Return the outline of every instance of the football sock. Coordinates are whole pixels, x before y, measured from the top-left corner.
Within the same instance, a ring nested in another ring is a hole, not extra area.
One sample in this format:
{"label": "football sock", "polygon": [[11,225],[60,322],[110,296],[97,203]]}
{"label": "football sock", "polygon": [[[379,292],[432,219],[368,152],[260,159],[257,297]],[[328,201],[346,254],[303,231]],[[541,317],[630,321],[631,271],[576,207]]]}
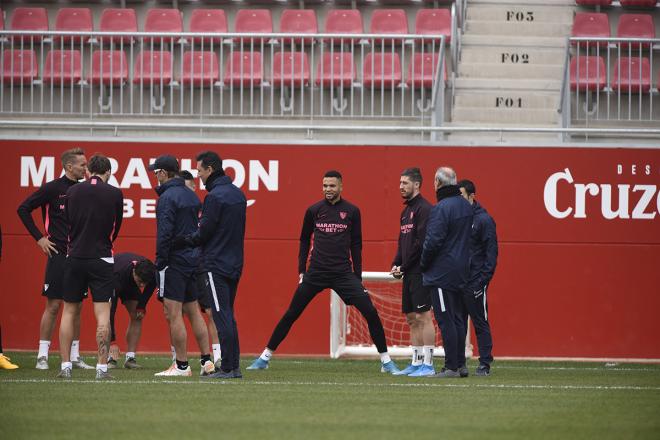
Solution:
{"label": "football sock", "polygon": [[174,347],[175,346],[171,346],[172,360],[175,361],[176,359],[176,351]]}
{"label": "football sock", "polygon": [[212,344],[213,358],[214,363],[221,359],[221,349],[220,344]]}
{"label": "football sock", "polygon": [[72,343],[71,347],[70,358],[72,362],[77,362],[79,359],[80,354],[79,353],[79,340],[73,340]]}
{"label": "football sock", "polygon": [[61,370],[63,370],[67,368],[72,369],[72,363],[70,362],[62,362],[61,365]]}
{"label": "football sock", "polygon": [[211,361],[211,358],[210,354],[204,354],[206,355],[201,355],[200,362],[203,367],[204,365],[207,361]]}
{"label": "football sock", "polygon": [[391,359],[388,353],[386,352],[382,353],[380,353],[381,362],[384,364],[390,362],[391,360]]}
{"label": "football sock", "polygon": [[412,363],[413,366],[418,366],[422,364],[423,356],[423,348],[420,346],[413,346]]}
{"label": "football sock", "polygon": [[99,370],[105,373],[107,372],[108,368],[107,364],[98,364],[97,362],[96,367],[97,372]]}
{"label": "football sock", "polygon": [[179,361],[178,359],[176,360],[177,368],[181,370],[186,370],[188,367],[189,366],[188,361]]}
{"label": "football sock", "polygon": [[433,353],[434,347],[431,345],[427,346],[423,346],[423,356],[424,360],[423,363],[428,366],[433,366]]}
{"label": "football sock", "polygon": [[263,360],[267,362],[269,362],[273,354],[273,353],[270,349],[266,348],[262,353],[260,357]]}
{"label": "football sock", "polygon": [[133,358],[135,358],[136,357],[135,352],[126,352],[125,356],[126,360]]}
{"label": "football sock", "polygon": [[44,357],[48,358],[49,347],[50,345],[50,341],[46,340],[40,340],[39,343],[39,349],[37,358],[38,357]]}

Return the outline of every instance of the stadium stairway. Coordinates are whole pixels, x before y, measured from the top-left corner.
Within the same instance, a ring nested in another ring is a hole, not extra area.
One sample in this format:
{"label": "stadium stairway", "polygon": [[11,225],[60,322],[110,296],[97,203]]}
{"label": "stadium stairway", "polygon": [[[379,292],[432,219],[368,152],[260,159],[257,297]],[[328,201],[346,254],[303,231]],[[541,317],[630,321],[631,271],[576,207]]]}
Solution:
{"label": "stadium stairway", "polygon": [[[575,5],[574,0],[534,0],[505,2],[492,0],[475,0],[468,3],[465,27],[455,83],[454,105],[450,125],[459,126],[510,127],[559,127],[559,116],[557,109],[559,104],[565,54],[566,38],[570,33]],[[556,135],[524,133],[504,134],[496,133],[477,135],[468,133],[462,134],[456,133],[449,138],[468,141],[475,138],[493,138],[505,140],[528,139],[556,139]]]}

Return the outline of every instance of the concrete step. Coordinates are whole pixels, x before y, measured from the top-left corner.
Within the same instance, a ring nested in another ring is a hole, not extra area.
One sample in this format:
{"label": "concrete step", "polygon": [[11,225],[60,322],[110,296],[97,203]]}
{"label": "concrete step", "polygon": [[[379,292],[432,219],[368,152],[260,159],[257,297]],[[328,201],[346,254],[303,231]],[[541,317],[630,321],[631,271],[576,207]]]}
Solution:
{"label": "concrete step", "polygon": [[468,20],[466,23],[466,31],[473,35],[507,35],[539,37],[551,37],[566,36],[570,34],[572,23],[556,22],[530,22],[516,23],[486,20]]}
{"label": "concrete step", "polygon": [[462,50],[461,59],[461,63],[489,63],[494,64],[498,63],[505,64],[528,64],[532,65],[539,64],[564,64],[565,52],[563,49],[539,49],[527,47],[522,49],[517,45],[508,47],[504,46],[500,47],[480,46],[464,46]]}
{"label": "concrete step", "polygon": [[490,92],[486,91],[482,91],[478,93],[473,93],[466,91],[458,91],[455,96],[455,105],[459,107],[477,107],[494,109],[503,108],[528,108],[557,109],[560,100],[558,93],[547,93],[524,91],[496,91]]}
{"label": "concrete step", "polygon": [[510,78],[512,79],[517,78],[522,80],[535,79],[561,79],[564,69],[564,65],[526,64],[500,64],[470,63],[462,62],[459,67],[458,74],[460,78],[498,78],[505,79]]}
{"label": "concrete step", "polygon": [[467,20],[489,20],[510,23],[538,23],[549,22],[572,23],[574,6],[567,6],[563,5],[555,6],[547,6],[536,4],[518,3],[520,4],[503,4],[495,5],[474,3],[469,2],[466,16]]}
{"label": "concrete step", "polygon": [[556,124],[559,120],[559,116],[555,109],[526,109],[494,108],[469,107],[455,106],[452,113],[452,120],[455,124],[467,122],[474,122],[514,124]]}
{"label": "concrete step", "polygon": [[466,32],[462,38],[462,43],[463,47],[472,46],[498,46],[521,47],[556,48],[565,48],[567,40],[567,36],[549,37],[534,37],[526,36],[522,37],[514,35],[509,36],[477,35],[473,35]]}
{"label": "concrete step", "polygon": [[516,90],[545,91],[554,91],[559,93],[562,81],[549,79],[535,79],[522,81],[519,79],[496,79],[474,78],[459,78],[455,79],[455,89],[459,91],[463,89],[468,90],[480,89],[487,90],[505,90],[509,91]]}

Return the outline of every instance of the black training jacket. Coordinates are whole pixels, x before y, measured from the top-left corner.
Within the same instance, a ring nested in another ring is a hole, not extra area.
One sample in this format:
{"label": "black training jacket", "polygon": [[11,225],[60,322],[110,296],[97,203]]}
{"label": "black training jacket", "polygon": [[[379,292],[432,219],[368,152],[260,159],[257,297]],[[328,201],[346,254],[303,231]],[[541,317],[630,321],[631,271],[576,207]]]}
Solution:
{"label": "black training jacket", "polygon": [[470,242],[470,274],[468,287],[476,291],[489,284],[493,276],[497,264],[498,250],[498,246],[495,222],[486,210],[475,200],[473,205],[474,217]]}
{"label": "black training jacket", "polygon": [[422,273],[419,264],[423,245],[426,234],[427,222],[432,206],[420,193],[413,198],[404,202],[405,206],[400,217],[400,231],[396,256],[393,261],[392,266],[400,266],[403,273]]}

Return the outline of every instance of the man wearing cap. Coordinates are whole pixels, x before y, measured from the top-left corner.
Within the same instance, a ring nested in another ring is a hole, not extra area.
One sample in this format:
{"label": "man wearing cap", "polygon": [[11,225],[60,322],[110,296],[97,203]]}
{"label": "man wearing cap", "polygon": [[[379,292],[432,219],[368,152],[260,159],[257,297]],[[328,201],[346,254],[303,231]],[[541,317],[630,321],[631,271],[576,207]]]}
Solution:
{"label": "man wearing cap", "polygon": [[165,315],[169,325],[171,341],[176,353],[175,362],[166,370],[155,376],[191,376],[192,372],[187,360],[187,335],[182,313],[188,317],[201,353],[201,375],[207,375],[216,371],[210,357],[208,337],[205,324],[200,312],[195,285],[195,271],[199,263],[199,250],[192,248],[174,249],[172,240],[177,236],[191,234],[196,231],[201,203],[195,194],[185,187],[183,179],[178,177],[179,169],[178,161],[172,155],[164,155],[157,158],[155,162],[149,166],[149,170],[154,172],[159,183],[156,189],[159,198],[156,209],[157,229],[156,257],[155,264],[159,274],[159,297],[164,303]]}

